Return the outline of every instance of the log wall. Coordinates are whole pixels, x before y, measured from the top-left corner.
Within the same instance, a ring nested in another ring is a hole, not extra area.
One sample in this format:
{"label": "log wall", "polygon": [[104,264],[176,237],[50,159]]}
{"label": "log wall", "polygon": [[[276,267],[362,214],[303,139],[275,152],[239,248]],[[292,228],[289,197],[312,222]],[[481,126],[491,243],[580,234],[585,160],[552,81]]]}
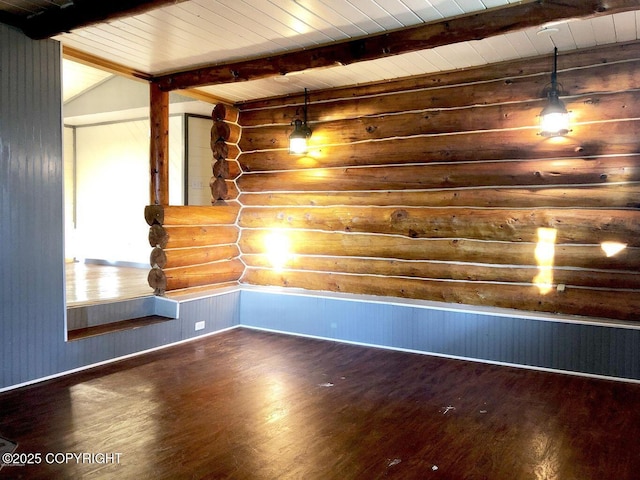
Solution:
{"label": "log wall", "polygon": [[149,227],[149,243],[152,248],[148,281],[155,294],[161,295],[168,291],[205,286],[220,286],[237,284],[244,270],[238,245],[239,231],[237,220],[240,207],[235,179],[240,175],[240,168],[236,159],[239,153],[238,142],[241,130],[237,123],[238,109],[218,103],[213,109],[210,146],[212,151],[211,206],[176,206],[148,205],[145,210],[145,219]]}
{"label": "log wall", "polygon": [[[466,70],[310,94],[311,151],[305,158],[288,155],[287,144],[292,122],[303,101],[302,96],[239,104],[241,132],[239,162],[242,172],[236,183],[240,192],[239,246],[246,269],[240,281],[244,283],[390,296],[640,321],[640,42],[559,55],[558,77],[572,121],[572,130],[566,137],[549,139],[538,135],[537,117],[546,102],[543,92],[549,82],[553,55]],[[280,269],[266,256],[265,238],[276,229],[291,249]],[[610,257],[602,249],[603,242],[619,242],[627,247]]]}

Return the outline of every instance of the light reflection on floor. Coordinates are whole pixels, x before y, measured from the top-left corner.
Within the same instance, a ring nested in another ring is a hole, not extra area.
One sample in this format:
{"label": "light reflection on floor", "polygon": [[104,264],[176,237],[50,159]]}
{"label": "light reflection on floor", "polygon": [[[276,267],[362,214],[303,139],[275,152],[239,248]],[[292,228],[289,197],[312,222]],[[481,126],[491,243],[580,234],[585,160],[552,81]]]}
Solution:
{"label": "light reflection on floor", "polygon": [[78,263],[67,263],[65,267],[66,279],[66,301],[68,306],[119,299],[132,298],[153,294],[153,290],[147,283],[148,270],[143,268],[123,267]]}

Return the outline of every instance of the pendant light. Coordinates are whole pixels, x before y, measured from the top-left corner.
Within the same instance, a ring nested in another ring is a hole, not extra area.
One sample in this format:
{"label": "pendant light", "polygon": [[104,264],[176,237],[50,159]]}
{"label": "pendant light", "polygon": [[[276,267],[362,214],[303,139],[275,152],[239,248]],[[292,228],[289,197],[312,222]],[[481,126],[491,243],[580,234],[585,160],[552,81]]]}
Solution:
{"label": "pendant light", "polygon": [[551,86],[547,95],[548,99],[548,103],[540,114],[540,124],[541,128],[540,135],[547,137],[563,136],[569,132],[569,115],[562,101],[560,100],[557,79],[557,47],[554,47],[554,55],[553,68],[551,80]]}
{"label": "pendant light", "polygon": [[289,138],[289,154],[305,154],[308,150],[308,139],[312,133],[311,129],[307,126],[307,119],[308,97],[307,90],[306,87],[304,93],[303,122],[297,117],[293,123],[294,129]]}

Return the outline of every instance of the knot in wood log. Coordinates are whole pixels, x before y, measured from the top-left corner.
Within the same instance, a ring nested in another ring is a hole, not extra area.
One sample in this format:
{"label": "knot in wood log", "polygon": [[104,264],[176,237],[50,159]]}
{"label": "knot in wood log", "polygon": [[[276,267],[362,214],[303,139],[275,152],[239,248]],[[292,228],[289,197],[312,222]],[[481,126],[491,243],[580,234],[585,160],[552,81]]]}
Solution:
{"label": "knot in wood log", "polygon": [[393,222],[397,222],[402,221],[407,218],[408,218],[409,215],[407,211],[403,209],[399,209],[401,210],[395,210],[391,215],[391,221]]}

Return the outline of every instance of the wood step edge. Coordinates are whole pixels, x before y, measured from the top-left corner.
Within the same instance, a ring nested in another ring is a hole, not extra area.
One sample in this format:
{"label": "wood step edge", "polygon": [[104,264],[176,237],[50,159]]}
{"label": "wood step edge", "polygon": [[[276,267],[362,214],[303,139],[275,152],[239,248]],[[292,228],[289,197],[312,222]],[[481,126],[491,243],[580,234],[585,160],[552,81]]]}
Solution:
{"label": "wood step edge", "polygon": [[78,329],[70,330],[67,335],[68,341],[73,341],[100,335],[139,328],[163,322],[174,320],[173,318],[156,315],[147,316],[131,319]]}

